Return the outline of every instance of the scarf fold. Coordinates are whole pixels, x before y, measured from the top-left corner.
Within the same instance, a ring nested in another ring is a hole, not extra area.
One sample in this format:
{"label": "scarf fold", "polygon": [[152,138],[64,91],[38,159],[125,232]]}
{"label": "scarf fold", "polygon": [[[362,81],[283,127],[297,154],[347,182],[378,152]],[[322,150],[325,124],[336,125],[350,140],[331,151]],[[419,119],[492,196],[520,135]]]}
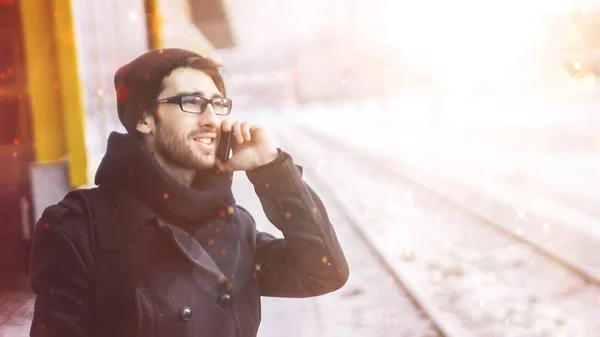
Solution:
{"label": "scarf fold", "polygon": [[231,192],[232,175],[225,172],[218,172],[216,168],[207,170],[198,171],[190,187],[182,184],[170,176],[155,159],[145,142],[127,134],[112,132],[109,137],[106,153],[99,167],[95,177],[95,184],[100,185],[108,185],[118,188],[122,187],[127,189],[155,212],[159,217],[168,222],[187,229],[192,226],[197,227],[216,217],[229,215],[229,207],[235,207],[235,201]]}

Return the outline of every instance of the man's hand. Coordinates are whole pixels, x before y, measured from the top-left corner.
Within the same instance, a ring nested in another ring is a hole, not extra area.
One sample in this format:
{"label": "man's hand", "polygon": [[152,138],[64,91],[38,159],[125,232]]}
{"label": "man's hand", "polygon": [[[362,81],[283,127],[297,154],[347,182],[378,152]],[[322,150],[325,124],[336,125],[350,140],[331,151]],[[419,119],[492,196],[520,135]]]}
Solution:
{"label": "man's hand", "polygon": [[255,168],[268,163],[276,159],[278,152],[273,139],[264,128],[248,122],[244,122],[224,120],[221,126],[222,131],[228,132],[232,129],[235,142],[232,146],[233,153],[231,157],[225,165],[225,168],[231,171],[249,171]]}

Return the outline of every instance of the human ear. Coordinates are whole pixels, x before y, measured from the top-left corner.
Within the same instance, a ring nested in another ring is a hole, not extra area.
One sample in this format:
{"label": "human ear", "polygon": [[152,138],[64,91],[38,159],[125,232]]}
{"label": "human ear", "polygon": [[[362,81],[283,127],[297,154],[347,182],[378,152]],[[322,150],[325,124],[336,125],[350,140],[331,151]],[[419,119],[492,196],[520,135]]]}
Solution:
{"label": "human ear", "polygon": [[139,120],[136,126],[137,131],[141,133],[142,134],[150,134],[154,131],[155,127],[155,122],[154,117],[150,114],[144,111],[142,119]]}

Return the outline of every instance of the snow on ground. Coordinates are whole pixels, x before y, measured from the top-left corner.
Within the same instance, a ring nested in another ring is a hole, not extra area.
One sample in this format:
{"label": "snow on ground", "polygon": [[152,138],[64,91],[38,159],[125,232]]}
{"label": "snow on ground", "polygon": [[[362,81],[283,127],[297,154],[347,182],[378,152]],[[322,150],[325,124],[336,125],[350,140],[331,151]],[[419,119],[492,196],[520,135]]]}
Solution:
{"label": "snow on ground", "polygon": [[[497,125],[492,122],[434,123],[427,119],[428,110],[417,105],[392,103],[393,112],[381,112],[381,103],[372,101],[334,106],[317,105],[301,107],[286,113],[290,123],[301,124],[334,136],[365,153],[377,155],[396,164],[414,176],[421,176],[431,184],[436,180],[436,189],[455,198],[464,199],[464,193],[482,196],[475,206],[488,213],[490,218],[506,220],[508,213],[495,206],[500,201],[516,220],[501,221],[508,229],[521,234],[553,251],[560,251],[561,256],[580,263],[596,275],[600,275],[600,255],[594,252],[600,240],[599,211],[597,205],[600,200],[600,144],[589,126],[576,122],[590,117],[588,112],[598,106],[589,102],[572,104],[572,110],[565,111],[566,106],[564,98],[550,114],[567,120],[563,124],[540,117],[540,122],[515,120],[513,125]],[[549,107],[549,101],[537,102],[537,107]],[[569,120],[567,114],[576,116]],[[538,111],[537,116],[545,115]]]}
{"label": "snow on ground", "polygon": [[462,336],[597,336],[600,331],[600,289],[587,285],[575,276],[521,244],[514,242],[472,219],[465,217],[460,211],[418,191],[393,183],[384,176],[350,161],[344,154],[338,153],[281,124],[278,131],[288,139],[292,150],[303,152],[303,158],[309,158],[315,173],[324,176],[340,198],[361,216],[358,220],[379,249],[394,262],[397,270],[408,275],[445,316],[448,321],[466,331]]}

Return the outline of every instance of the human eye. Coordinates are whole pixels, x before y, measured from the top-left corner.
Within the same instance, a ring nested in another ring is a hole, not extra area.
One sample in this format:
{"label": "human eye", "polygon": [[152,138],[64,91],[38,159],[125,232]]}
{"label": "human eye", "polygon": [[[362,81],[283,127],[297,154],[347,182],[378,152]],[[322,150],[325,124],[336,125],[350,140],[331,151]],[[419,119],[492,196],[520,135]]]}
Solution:
{"label": "human eye", "polygon": [[231,102],[229,99],[225,98],[216,98],[212,100],[212,104],[214,108],[218,114],[225,114],[225,115],[229,113],[231,109]]}
{"label": "human eye", "polygon": [[189,95],[185,95],[187,96],[182,96],[182,100],[181,101],[183,110],[189,112],[194,112],[198,113],[203,111],[206,105],[206,100],[201,97]]}

